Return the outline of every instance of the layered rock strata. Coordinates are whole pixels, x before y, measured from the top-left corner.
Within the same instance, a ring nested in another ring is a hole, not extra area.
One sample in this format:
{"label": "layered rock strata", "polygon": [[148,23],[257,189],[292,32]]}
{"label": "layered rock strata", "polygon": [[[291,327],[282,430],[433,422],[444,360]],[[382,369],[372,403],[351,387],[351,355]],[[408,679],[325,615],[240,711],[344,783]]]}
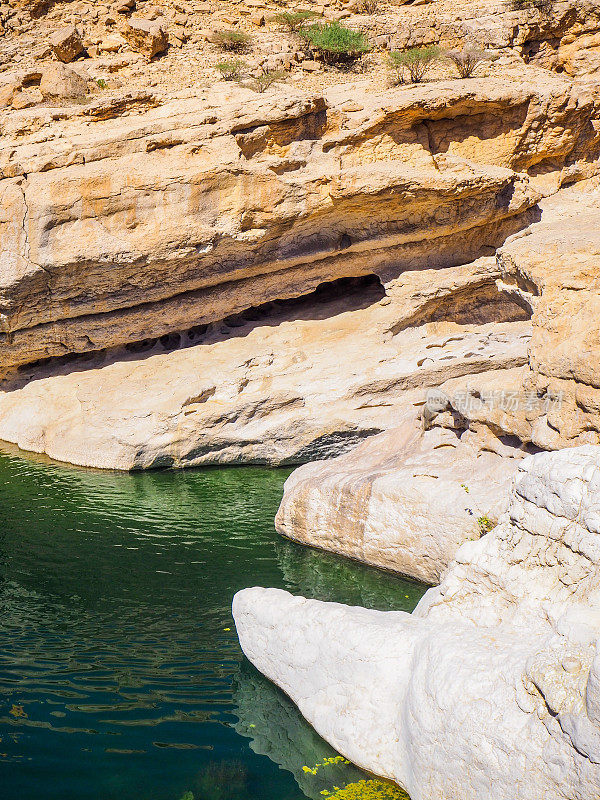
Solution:
{"label": "layered rock strata", "polygon": [[[531,303],[511,286],[496,290],[502,269],[490,255],[513,233],[537,218],[539,197],[596,171],[598,104],[591,93],[546,72],[538,84],[505,80],[459,81],[363,95],[356,105],[356,85],[336,86],[322,96],[277,92],[265,100],[238,88],[206,92],[160,104],[148,94],[119,105],[108,100],[66,115],[37,107],[4,116],[5,143],[0,152],[4,215],[2,220],[1,357],[5,377],[0,395],[0,438],[81,465],[127,469],[229,462],[297,463],[342,452],[368,435],[395,427],[422,397],[410,393],[473,374],[525,366]],[[303,296],[299,306],[280,303]]]}
{"label": "layered rock strata", "polygon": [[[476,372],[516,368],[526,363],[531,327],[522,308],[495,288],[496,264],[492,258],[453,268],[409,272],[382,288],[378,280],[331,286],[303,300],[254,310],[203,329],[190,329],[185,336],[96,356],[37,369],[0,389],[0,438],[60,460],[88,466],[136,469],[170,465],[179,467],[219,463],[298,463],[343,452],[365,437],[394,426],[421,399],[423,388]],[[437,322],[423,322],[433,316]]]}
{"label": "layered rock strata", "polygon": [[498,264],[502,274],[501,287],[532,308],[533,337],[530,344],[527,367],[493,390],[483,391],[474,375],[466,392],[464,383],[442,386],[444,397],[437,414],[433,415],[431,424],[472,431],[483,438],[505,434],[517,436],[520,440],[548,450],[600,442],[600,284],[598,276],[600,253],[600,183],[593,179],[541,202],[541,219],[521,235],[512,236],[498,252]]}
{"label": "layered rock strata", "polygon": [[438,588],[428,591],[412,616],[404,612],[379,612],[310,600],[273,589],[246,589],[235,596],[233,608],[240,641],[248,659],[292,698],[318,733],[355,764],[396,781],[416,800],[531,800],[596,799],[600,782],[600,525],[600,448],[589,446],[533,456],[521,462],[509,506],[499,525],[480,541],[464,543]]}
{"label": "layered rock strata", "polygon": [[449,14],[444,10],[428,15],[413,26],[407,26],[400,36],[400,44],[405,47],[417,46],[434,42],[446,47],[460,47],[466,42],[484,48],[492,48],[504,55],[512,52],[519,55],[525,62],[572,75],[589,76],[597,74],[600,69],[600,10],[594,2],[575,4],[567,0],[543,0],[530,5],[515,3],[468,4],[464,7],[454,8]]}
{"label": "layered rock strata", "polygon": [[491,252],[524,223],[523,214],[537,202],[551,172],[558,183],[593,171],[598,148],[597,99],[562,78],[546,76],[540,84],[499,79],[392,90],[366,98],[362,112],[346,113],[341,110],[349,92],[333,91],[330,100],[291,91],[264,99],[239,89],[176,100],[118,120],[85,121],[86,108],[74,117],[42,108],[6,114],[0,158],[1,236],[0,272],[1,368],[9,368],[52,357],[103,349],[185,330],[271,300],[300,296],[335,278],[457,264]]}
{"label": "layered rock strata", "polygon": [[407,405],[411,428],[385,433],[344,457],[303,466],[288,479],[276,523],[279,532],[297,541],[314,545],[435,583],[461,543],[477,534],[481,517],[495,520],[504,495],[505,481],[511,477],[525,451],[539,449],[551,450],[599,441],[600,407],[598,354],[600,350],[600,288],[597,275],[600,256],[600,192],[596,178],[564,190],[540,203],[541,219],[507,241],[497,254],[501,289],[532,310],[533,337],[528,345],[527,365],[448,379],[433,392],[423,389],[421,406]]}

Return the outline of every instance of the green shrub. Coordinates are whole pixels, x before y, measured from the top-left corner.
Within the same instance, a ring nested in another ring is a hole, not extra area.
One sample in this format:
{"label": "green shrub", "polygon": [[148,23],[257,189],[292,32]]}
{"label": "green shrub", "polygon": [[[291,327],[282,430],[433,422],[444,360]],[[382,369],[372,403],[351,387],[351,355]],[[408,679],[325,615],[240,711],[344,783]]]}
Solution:
{"label": "green shrub", "polygon": [[403,51],[391,51],[389,55],[389,61],[392,69],[396,74],[398,82],[403,82],[407,74],[411,83],[417,83],[421,81],[426,73],[430,68],[441,56],[441,51],[439,47],[433,46],[428,47],[419,47],[413,48]]}
{"label": "green shrub", "polygon": [[299,31],[310,46],[320,53],[323,60],[329,63],[337,63],[350,62],[358,58],[371,49],[366,36],[363,32],[349,29],[336,22],[324,24],[314,24]]}
{"label": "green shrub", "polygon": [[478,526],[481,537],[482,536],[490,532],[494,528],[496,523],[491,520],[488,516],[484,514],[477,519]]}
{"label": "green shrub", "polygon": [[106,89],[108,85],[107,84],[106,80],[102,78],[96,79],[96,83],[100,89]]}
{"label": "green shrub", "polygon": [[449,51],[446,55],[453,63],[456,68],[458,73],[461,78],[467,78],[472,77],[479,64],[487,59],[485,52],[474,48],[466,47],[459,51]]}
{"label": "green shrub", "polygon": [[235,59],[237,60],[232,60],[220,62],[215,65],[216,69],[220,72],[223,79],[227,81],[240,81],[247,67],[244,61]]}
{"label": "green shrub", "polygon": [[226,31],[219,31],[215,33],[214,39],[214,43],[222,49],[226,51],[244,52],[248,50],[251,43],[251,39],[250,35],[242,31],[237,31],[230,30]]}
{"label": "green shrub", "polygon": [[358,13],[371,15],[377,13],[379,6],[378,0],[360,0],[360,1],[357,7],[357,11]]}
{"label": "green shrub", "polygon": [[299,31],[306,23],[310,19],[312,19],[317,16],[315,12],[309,11],[301,11],[299,12],[283,12],[276,15],[273,19],[276,22],[284,26],[289,30],[293,32]]}
{"label": "green shrub", "polygon": [[262,74],[252,80],[250,89],[251,88],[259,93],[263,93],[274,83],[281,80],[285,77],[285,71],[265,70]]}

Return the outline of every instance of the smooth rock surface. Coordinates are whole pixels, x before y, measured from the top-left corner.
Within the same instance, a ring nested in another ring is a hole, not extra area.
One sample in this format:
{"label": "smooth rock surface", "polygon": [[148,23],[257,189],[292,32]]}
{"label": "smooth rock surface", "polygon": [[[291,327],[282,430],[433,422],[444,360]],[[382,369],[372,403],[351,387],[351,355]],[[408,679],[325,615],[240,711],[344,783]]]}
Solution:
{"label": "smooth rock surface", "polygon": [[480,541],[464,543],[438,588],[428,591],[412,616],[403,612],[379,612],[310,600],[273,589],[248,588],[235,596],[233,610],[242,648],[252,663],[280,686],[295,702],[320,735],[355,764],[400,783],[414,800],[568,800],[597,800],[600,779],[600,448],[591,446],[535,455],[522,461],[508,509],[500,524]]}
{"label": "smooth rock surface", "polygon": [[331,460],[313,462],[297,469],[286,481],[284,495],[275,523],[278,532],[291,539],[407,575],[427,583],[436,584],[463,541],[479,538],[488,520],[497,521],[505,507],[511,482],[517,470],[522,451],[505,447],[501,454],[482,450],[459,438],[454,431],[438,428],[423,431],[415,407],[407,411],[408,419],[402,426],[373,437],[348,453]]}

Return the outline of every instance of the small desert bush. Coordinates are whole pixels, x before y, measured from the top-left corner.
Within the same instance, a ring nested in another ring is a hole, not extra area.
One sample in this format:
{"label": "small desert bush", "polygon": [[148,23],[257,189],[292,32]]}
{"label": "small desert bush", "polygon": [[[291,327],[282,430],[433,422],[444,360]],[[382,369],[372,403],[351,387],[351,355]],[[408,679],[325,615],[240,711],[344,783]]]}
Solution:
{"label": "small desert bush", "polygon": [[273,21],[282,25],[292,32],[297,32],[306,24],[308,20],[313,19],[317,16],[315,12],[309,11],[302,11],[298,12],[283,12],[278,14],[273,17]]}
{"label": "small desert bush", "polygon": [[446,53],[447,58],[454,64],[458,73],[461,78],[468,78],[472,77],[475,71],[480,64],[487,59],[485,52],[474,48],[466,47],[459,51],[450,51]]}
{"label": "small desert bush", "polygon": [[356,9],[358,13],[371,15],[377,13],[379,8],[379,4],[378,0],[359,0],[359,2]]}
{"label": "small desert bush", "polygon": [[270,70],[266,70],[251,80],[250,88],[259,93],[264,93],[272,84],[285,78],[285,71]]}
{"label": "small desert bush", "polygon": [[220,62],[215,65],[216,69],[220,72],[223,79],[227,81],[240,81],[247,67],[244,61],[236,59],[237,60],[229,60]]}
{"label": "small desert bush", "polygon": [[224,51],[244,52],[248,50],[251,43],[251,39],[250,35],[242,31],[224,30],[215,33],[214,42],[218,46]]}
{"label": "small desert bush", "polygon": [[396,77],[398,83],[404,82],[408,75],[409,83],[417,83],[422,81],[426,73],[441,56],[441,51],[439,47],[433,46],[427,47],[417,47],[402,51],[391,51],[389,55],[389,64]]}
{"label": "small desert bush", "polygon": [[308,27],[301,29],[300,33],[310,46],[320,54],[324,61],[331,63],[347,63],[355,60],[371,49],[366,35],[360,31],[355,31],[345,27],[336,22],[324,24],[314,24]]}
{"label": "small desert bush", "polygon": [[481,537],[488,533],[494,528],[496,523],[492,520],[491,520],[487,514],[485,514],[477,518],[478,527]]}

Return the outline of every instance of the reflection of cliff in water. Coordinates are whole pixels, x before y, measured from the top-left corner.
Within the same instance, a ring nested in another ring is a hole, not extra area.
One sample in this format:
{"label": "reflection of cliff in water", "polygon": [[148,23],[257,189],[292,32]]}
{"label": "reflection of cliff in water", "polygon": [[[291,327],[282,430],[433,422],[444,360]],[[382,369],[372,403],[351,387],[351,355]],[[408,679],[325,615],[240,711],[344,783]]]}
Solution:
{"label": "reflection of cliff in water", "polygon": [[293,593],[324,601],[332,601],[379,610],[399,610],[412,611],[426,590],[424,585],[381,570],[363,565],[358,570],[356,563],[346,558],[307,547],[301,547],[283,539],[276,544],[276,555],[285,580]]}
{"label": "reflection of cliff in water", "polygon": [[[237,706],[238,723],[234,726],[237,733],[251,740],[250,747],[255,753],[266,756],[293,775],[303,793],[313,800],[323,800],[322,791],[331,791],[334,786],[342,787],[366,777],[363,773],[352,764],[340,762],[324,765],[324,759],[335,758],[339,755],[312,729],[286,695],[251,666],[247,661],[241,665],[234,696]],[[302,768],[306,767],[313,771],[317,764],[323,765],[315,769],[316,775]]]}

